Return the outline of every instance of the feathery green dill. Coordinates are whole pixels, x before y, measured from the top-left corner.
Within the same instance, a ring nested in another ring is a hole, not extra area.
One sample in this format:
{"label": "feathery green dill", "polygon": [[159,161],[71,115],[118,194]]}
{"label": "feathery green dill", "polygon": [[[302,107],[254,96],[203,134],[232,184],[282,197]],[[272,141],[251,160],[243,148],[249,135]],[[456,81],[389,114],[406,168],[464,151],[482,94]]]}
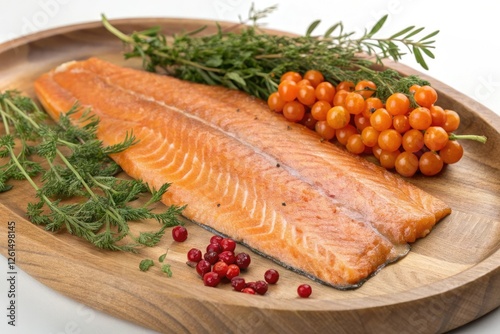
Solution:
{"label": "feathery green dill", "polygon": [[224,29],[219,25],[216,34],[203,34],[205,27],[189,32],[174,35],[168,38],[161,31],[159,26],[127,35],[116,28],[102,15],[102,22],[107,29],[131,48],[124,55],[126,59],[137,57],[142,58],[144,68],[149,71],[162,71],[185,80],[214,85],[220,85],[244,91],[260,98],[265,99],[277,89],[281,75],[288,71],[296,71],[300,73],[313,69],[321,71],[327,80],[334,83],[346,80],[356,82],[362,79],[370,80],[377,84],[376,96],[384,101],[393,91],[408,93],[408,88],[414,84],[425,85],[429,83],[415,76],[404,77],[392,70],[375,71],[370,68],[375,64],[382,64],[382,60],[388,58],[398,61],[405,53],[403,47],[413,54],[420,65],[427,69],[425,57],[433,58],[434,38],[438,30],[418,38],[423,29],[410,26],[386,38],[375,37],[387,20],[387,15],[383,17],[368,31],[358,38],[354,38],[354,32],[345,32],[342,22],[334,24],[321,36],[312,35],[321,22],[315,20],[307,30],[304,36],[290,36],[269,34],[259,28],[258,21],[274,11],[277,7],[270,7],[261,11],[255,10],[252,4],[248,19],[232,27]]}
{"label": "feathery green dill", "polygon": [[[151,206],[159,201],[169,188],[168,182],[158,189],[152,189],[142,181],[116,177],[121,169],[108,155],[121,152],[138,142],[132,133],[127,133],[122,142],[107,147],[97,138],[96,131],[99,121],[96,116],[75,106],[66,114],[62,114],[57,123],[47,121],[45,113],[35,104],[33,100],[14,91],[6,91],[0,95],[0,114],[4,133],[0,138],[0,194],[13,188],[9,180],[26,180],[36,192],[36,201],[27,205],[27,216],[33,223],[44,226],[46,230],[53,231],[65,230],[88,241],[99,248],[113,250],[134,251],[141,246],[154,246],[159,242],[167,227],[180,224],[178,218],[185,207],[169,206],[165,211],[157,213],[152,210]],[[153,231],[134,233],[130,230],[129,222],[145,220],[152,219],[158,221],[160,227]],[[143,205],[131,205],[132,201],[149,192],[152,197]],[[79,111],[83,112],[78,125],[73,125],[68,117]]]}

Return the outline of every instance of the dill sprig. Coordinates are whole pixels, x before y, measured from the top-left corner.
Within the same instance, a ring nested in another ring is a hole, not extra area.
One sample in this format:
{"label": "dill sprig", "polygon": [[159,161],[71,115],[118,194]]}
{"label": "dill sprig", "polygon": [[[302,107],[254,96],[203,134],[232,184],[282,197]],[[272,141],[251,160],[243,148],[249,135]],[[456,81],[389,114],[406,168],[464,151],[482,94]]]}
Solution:
{"label": "dill sprig", "polygon": [[421,66],[427,68],[424,56],[434,58],[432,51],[436,31],[417,39],[423,29],[410,26],[386,38],[375,37],[387,20],[387,16],[382,17],[371,29],[358,38],[354,38],[354,32],[346,32],[341,21],[333,25],[321,36],[312,35],[321,22],[315,20],[307,30],[304,36],[288,36],[269,34],[259,28],[257,22],[277,8],[271,7],[258,12],[252,5],[247,21],[225,29],[219,25],[216,33],[207,35],[199,34],[207,27],[201,27],[194,31],[174,35],[167,38],[161,31],[159,26],[127,35],[116,28],[102,15],[102,22],[107,29],[131,48],[124,54],[125,58],[142,58],[144,68],[149,71],[162,71],[170,75],[186,80],[213,85],[222,85],[229,88],[241,90],[260,98],[265,99],[277,89],[281,75],[288,71],[296,71],[300,73],[313,69],[321,71],[327,80],[334,83],[346,80],[356,82],[363,79],[374,81],[379,88],[375,95],[384,101],[394,91],[408,93],[407,88],[414,84],[424,85],[429,83],[415,76],[403,77],[395,71],[388,69],[377,72],[371,69],[374,64],[381,64],[384,59],[390,58],[398,62],[405,53],[403,47],[413,54]]}
{"label": "dill sprig", "polygon": [[[138,142],[131,132],[127,134],[121,143],[105,147],[95,134],[99,121],[97,117],[88,111],[84,111],[78,125],[73,125],[70,121],[70,116],[81,109],[76,105],[68,113],[62,114],[57,124],[47,122],[44,112],[40,110],[33,100],[14,91],[8,91],[0,94],[0,114],[5,134],[0,137],[0,155],[3,163],[0,167],[0,193],[12,189],[8,181],[13,179],[26,180],[36,192],[37,202],[28,203],[27,216],[35,224],[45,226],[45,230],[54,231],[65,230],[88,241],[99,248],[112,250],[135,251],[140,246],[154,246],[159,242],[167,227],[180,224],[178,218],[185,207],[170,206],[164,212],[156,213],[150,207],[160,201],[171,184],[165,184],[159,189],[152,189],[140,180],[118,178],[116,174],[121,171],[120,167],[110,158],[109,154],[121,152]],[[134,233],[130,230],[129,222],[154,219],[161,225],[158,230]],[[131,205],[131,202],[149,192],[152,197],[143,205]]]}

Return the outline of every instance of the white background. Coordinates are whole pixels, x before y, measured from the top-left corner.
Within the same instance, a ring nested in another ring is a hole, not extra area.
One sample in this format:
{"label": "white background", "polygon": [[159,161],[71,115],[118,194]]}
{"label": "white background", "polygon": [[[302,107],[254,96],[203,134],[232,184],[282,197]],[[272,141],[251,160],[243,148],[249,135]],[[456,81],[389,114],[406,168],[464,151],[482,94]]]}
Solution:
{"label": "white background", "polygon": [[[390,14],[385,27],[379,34],[387,36],[410,25],[426,27],[427,32],[439,30],[435,52],[436,59],[427,61],[430,68],[427,74],[476,100],[500,115],[500,68],[499,7],[496,2],[479,0],[466,2],[426,0],[422,1],[386,0],[359,1],[316,0],[300,1],[254,0],[254,4],[259,10],[278,3],[278,10],[264,21],[267,27],[302,34],[313,20],[321,19],[323,23],[318,29],[319,33],[334,23],[342,20],[348,31],[362,32],[365,28],[369,28],[383,15]],[[0,0],[0,43],[33,32],[76,23],[99,20],[101,12],[112,18],[143,17],[179,17],[237,21],[239,16],[246,19],[252,0],[211,0],[179,1],[157,0],[132,1],[116,0],[101,1],[93,0],[80,1],[74,0]],[[108,316],[77,303],[45,287],[21,271],[18,278],[18,310],[17,327],[13,328],[7,325],[4,306],[0,308],[0,333],[150,333],[150,331]],[[500,310],[498,309],[486,316],[453,332],[455,333],[500,333]],[[7,281],[0,276],[0,305],[6,305]],[[409,54],[402,62],[424,72]],[[6,260],[0,256],[0,268],[6,272]]]}

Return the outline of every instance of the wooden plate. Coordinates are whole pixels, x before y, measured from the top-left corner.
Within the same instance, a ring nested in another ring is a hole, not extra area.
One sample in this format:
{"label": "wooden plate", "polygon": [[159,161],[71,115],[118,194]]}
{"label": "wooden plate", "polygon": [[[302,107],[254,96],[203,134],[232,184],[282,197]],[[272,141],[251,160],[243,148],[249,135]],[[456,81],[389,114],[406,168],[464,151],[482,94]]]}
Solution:
{"label": "wooden plate", "polygon": [[[219,288],[205,288],[194,270],[185,264],[187,251],[192,247],[205,247],[211,234],[196,226],[189,226],[190,236],[187,242],[175,244],[167,234],[158,247],[143,250],[138,254],[126,254],[98,250],[66,233],[52,234],[27,221],[25,215],[26,203],[33,199],[34,193],[24,184],[15,184],[15,189],[0,195],[1,240],[6,240],[7,221],[16,221],[17,264],[36,279],[59,292],[96,309],[161,332],[248,332],[319,333],[333,331],[337,333],[370,332],[426,333],[448,331],[483,315],[500,305],[500,159],[500,118],[480,104],[435,80],[402,65],[391,62],[390,66],[405,74],[418,74],[430,81],[439,92],[441,106],[456,110],[461,117],[460,133],[483,134],[489,137],[485,145],[464,141],[465,155],[462,161],[446,169],[440,176],[428,178],[418,176],[408,180],[451,204],[454,213],[438,224],[429,236],[415,243],[409,255],[398,262],[385,268],[356,291],[339,291],[310,281],[304,277],[280,268],[281,278],[277,286],[271,286],[266,296],[254,296],[233,292],[228,283]],[[44,31],[0,45],[0,90],[17,89],[33,96],[32,83],[37,76],[65,61],[96,56],[127,66],[140,67],[139,61],[123,61],[121,43],[97,22]],[[140,30],[160,24],[168,34],[208,25],[206,32],[214,32],[214,22],[180,19],[131,19],[112,22],[120,29],[126,31]],[[172,265],[173,277],[167,278],[157,266],[144,273],[138,269],[139,262],[146,257],[156,259],[168,249],[166,262]],[[254,254],[251,267],[245,274],[247,280],[261,280],[265,270],[277,265]],[[296,294],[298,284],[307,282],[313,286],[313,296],[308,299],[299,299]],[[0,252],[7,257],[6,242],[1,242]],[[154,223],[146,222],[144,229]]]}

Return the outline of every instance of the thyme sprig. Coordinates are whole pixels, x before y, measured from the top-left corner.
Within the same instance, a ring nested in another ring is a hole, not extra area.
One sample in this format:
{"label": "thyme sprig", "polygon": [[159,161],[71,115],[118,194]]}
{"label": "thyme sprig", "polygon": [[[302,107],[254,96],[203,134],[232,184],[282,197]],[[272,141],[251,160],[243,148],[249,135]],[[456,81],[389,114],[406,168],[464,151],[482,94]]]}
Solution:
{"label": "thyme sprig", "polygon": [[102,23],[109,31],[129,46],[129,50],[124,53],[125,58],[141,58],[145,69],[149,71],[160,71],[187,80],[213,85],[220,85],[244,91],[265,100],[278,87],[280,75],[288,71],[296,71],[302,73],[310,69],[320,70],[327,80],[334,83],[346,80],[355,81],[365,79],[374,81],[379,88],[375,95],[384,101],[394,91],[408,92],[400,89],[415,84],[429,84],[415,76],[403,77],[393,70],[373,71],[372,66],[388,58],[398,61],[406,53],[400,47],[406,47],[423,67],[427,68],[424,56],[434,58],[432,51],[434,42],[433,38],[439,31],[432,32],[421,38],[416,38],[424,29],[410,26],[386,38],[375,37],[387,20],[387,16],[382,17],[371,29],[358,38],[354,38],[354,32],[346,32],[342,22],[334,24],[321,36],[312,35],[321,22],[315,20],[307,30],[304,36],[288,36],[269,34],[262,31],[257,22],[277,8],[271,7],[258,12],[252,5],[247,21],[225,29],[219,25],[216,34],[201,34],[207,27],[201,27],[194,31],[174,35],[169,38],[162,33],[160,27],[155,27],[142,31],[125,34],[110,23],[103,14]]}
{"label": "thyme sprig", "polygon": [[[5,134],[0,137],[0,156],[3,163],[0,167],[0,193],[13,189],[9,181],[13,179],[26,180],[36,192],[37,202],[28,203],[27,216],[33,223],[45,226],[46,230],[55,231],[65,230],[88,241],[99,248],[112,250],[135,251],[140,246],[154,246],[159,242],[167,227],[179,224],[178,216],[182,213],[183,207],[171,206],[159,213],[153,211],[151,207],[166,193],[170,185],[165,183],[160,189],[152,189],[140,180],[119,178],[115,175],[122,170],[108,155],[121,152],[138,142],[132,133],[127,133],[122,142],[107,147],[97,138],[96,131],[99,120],[88,111],[84,111],[78,125],[73,125],[70,121],[70,116],[81,109],[76,105],[66,114],[62,114],[57,124],[46,122],[45,114],[31,99],[11,90],[0,94],[0,114]],[[159,230],[135,233],[130,230],[129,222],[145,220],[154,219],[160,223]],[[144,205],[131,205],[133,201],[145,193],[152,193],[150,198]]]}

